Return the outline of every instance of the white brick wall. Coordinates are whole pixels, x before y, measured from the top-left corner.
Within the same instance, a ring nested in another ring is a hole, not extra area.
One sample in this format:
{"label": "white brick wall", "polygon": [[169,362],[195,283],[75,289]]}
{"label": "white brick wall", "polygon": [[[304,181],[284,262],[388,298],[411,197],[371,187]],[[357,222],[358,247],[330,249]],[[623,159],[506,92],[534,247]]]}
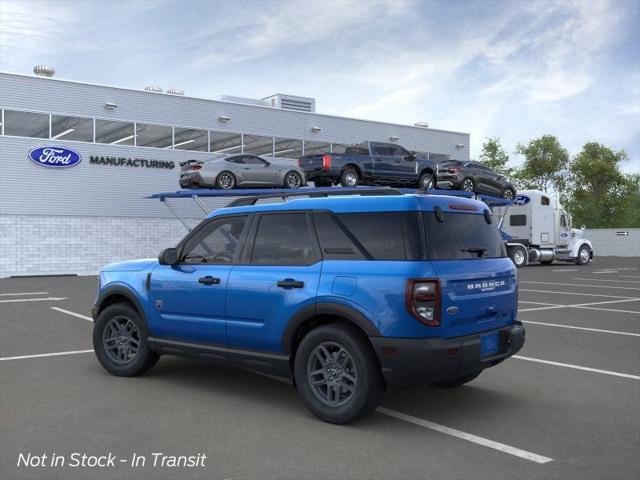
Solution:
{"label": "white brick wall", "polygon": [[[615,229],[587,229],[582,237],[591,241],[594,248],[594,256],[610,256],[633,257],[640,257],[640,228],[619,228]],[[618,232],[627,232],[629,235],[618,235]]]}
{"label": "white brick wall", "polygon": [[[186,233],[184,226],[175,219],[131,217],[57,216],[22,215],[0,215],[0,277],[16,275],[70,274],[91,275],[96,274],[101,266],[112,262],[129,259],[156,257],[162,249],[176,244]],[[198,220],[191,220],[193,225]]]}

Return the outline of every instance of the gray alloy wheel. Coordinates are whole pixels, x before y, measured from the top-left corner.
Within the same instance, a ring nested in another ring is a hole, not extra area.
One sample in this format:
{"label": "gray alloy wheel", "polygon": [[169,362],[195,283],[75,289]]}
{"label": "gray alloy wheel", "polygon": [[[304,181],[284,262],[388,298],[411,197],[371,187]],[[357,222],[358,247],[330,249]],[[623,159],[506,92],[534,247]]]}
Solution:
{"label": "gray alloy wheel", "polygon": [[514,198],[514,193],[512,189],[508,188],[504,191],[503,196],[503,198],[507,200],[513,200]]}
{"label": "gray alloy wheel", "polygon": [[350,169],[346,171],[345,171],[342,176],[341,181],[342,186],[349,187],[353,187],[357,186],[358,182],[358,175],[354,170]]}
{"label": "gray alloy wheel", "polygon": [[299,188],[302,184],[302,177],[297,171],[291,171],[286,174],[285,179],[285,186],[291,189],[295,189]]}
{"label": "gray alloy wheel", "polygon": [[472,179],[470,178],[465,178],[463,181],[462,186],[462,190],[469,192],[473,192],[474,190],[474,183]]}
{"label": "gray alloy wheel", "polygon": [[588,263],[590,259],[590,252],[589,248],[585,245],[584,245],[579,248],[578,256],[576,262],[579,265],[584,265]]}
{"label": "gray alloy wheel", "polygon": [[236,182],[235,177],[232,173],[227,171],[222,171],[218,176],[216,180],[217,186],[221,189],[227,190],[235,187]]}
{"label": "gray alloy wheel", "polygon": [[132,320],[125,316],[121,315],[110,319],[103,331],[102,340],[104,350],[109,359],[115,363],[121,365],[126,365],[134,361],[139,350],[141,341],[140,336],[140,332]]}
{"label": "gray alloy wheel", "polygon": [[308,382],[314,395],[326,406],[337,407],[346,404],[352,397],[357,387],[358,374],[355,363],[350,353],[341,344],[334,342],[323,342],[312,351],[307,362],[307,374]]}
{"label": "gray alloy wheel", "polygon": [[420,184],[419,187],[425,190],[432,189],[434,186],[433,174],[425,173],[421,176],[420,180]]}

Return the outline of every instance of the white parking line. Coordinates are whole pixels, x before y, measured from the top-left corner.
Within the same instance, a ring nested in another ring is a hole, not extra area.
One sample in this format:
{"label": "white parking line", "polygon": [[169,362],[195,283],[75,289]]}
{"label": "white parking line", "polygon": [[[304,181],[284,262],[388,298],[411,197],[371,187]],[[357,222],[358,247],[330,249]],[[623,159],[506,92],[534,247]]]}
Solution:
{"label": "white parking line", "polygon": [[0,300],[0,303],[11,303],[24,302],[47,301],[56,301],[65,300],[68,298],[66,297],[47,297],[45,298],[30,298],[12,299],[8,299]]}
{"label": "white parking line", "polygon": [[640,337],[640,333],[623,332],[591,328],[559,324],[531,321],[522,320],[522,323],[537,325],[555,327],[573,329],[594,332],[614,334]]}
{"label": "white parking line", "polygon": [[17,296],[36,295],[47,295],[50,293],[46,292],[20,292],[16,293],[1,293],[0,296]]}
{"label": "white parking line", "polygon": [[587,293],[570,292],[558,291],[551,291],[547,290],[531,289],[519,288],[519,292],[531,292],[544,293],[559,294],[579,296],[598,297],[625,299],[640,300],[640,297],[634,297],[614,295],[610,295]]}
{"label": "white parking line", "polygon": [[627,378],[635,380],[640,380],[640,376],[617,372],[605,370],[591,368],[577,365],[558,362],[516,355],[515,355],[510,358],[513,358],[528,361],[562,367],[597,373],[620,377]]}
{"label": "white parking line", "polygon": [[640,314],[640,311],[628,310],[617,309],[603,308],[594,307],[586,306],[575,306],[571,308],[585,309],[609,312],[623,313],[632,314]]}
{"label": "white parking line", "polygon": [[18,360],[36,358],[58,356],[72,355],[76,354],[89,353],[93,352],[93,348],[88,350],[81,350],[60,352],[40,354],[28,355],[8,357],[4,357],[0,358],[0,361]]}
{"label": "white parking line", "polygon": [[603,282],[611,282],[618,283],[635,284],[640,283],[640,281],[624,280],[618,280],[602,279],[582,278],[578,277],[574,277],[571,279],[578,280],[594,281]]}
{"label": "white parking line", "polygon": [[605,285],[588,285],[584,284],[562,283],[547,282],[537,281],[526,281],[522,280],[518,283],[535,284],[553,285],[564,286],[573,286],[580,287],[599,288],[617,289],[634,290],[640,290],[640,287],[625,287]]}
{"label": "white parking line", "polygon": [[70,311],[57,307],[49,307],[53,310],[72,316],[83,319],[88,321],[93,322],[93,318]]}
{"label": "white parking line", "polygon": [[554,269],[551,271],[556,272],[568,272],[579,271],[579,269]]}
{"label": "white parking line", "polygon": [[619,300],[615,300],[596,302],[568,305],[554,305],[542,307],[537,307],[524,309],[520,309],[517,311],[522,312],[544,310],[562,308],[580,308],[598,310],[612,311],[616,311],[628,313],[635,313],[637,312],[624,310],[602,309],[594,307],[595,305],[599,305],[630,302],[640,301],[640,298],[632,297],[622,297],[623,299]]}
{"label": "white parking line", "polygon": [[597,274],[606,274],[619,273],[619,271],[617,270],[608,270],[604,271],[595,271],[592,273]]}
{"label": "white parking line", "polygon": [[448,435],[490,448],[540,464],[551,462],[553,459],[530,452],[498,442],[455,429],[433,422],[382,407],[379,407],[377,412],[409,423],[420,426]]}
{"label": "white parking line", "polygon": [[560,305],[552,303],[538,302],[530,301],[518,300],[518,303],[531,304],[537,305],[554,306],[563,306],[561,305]]}

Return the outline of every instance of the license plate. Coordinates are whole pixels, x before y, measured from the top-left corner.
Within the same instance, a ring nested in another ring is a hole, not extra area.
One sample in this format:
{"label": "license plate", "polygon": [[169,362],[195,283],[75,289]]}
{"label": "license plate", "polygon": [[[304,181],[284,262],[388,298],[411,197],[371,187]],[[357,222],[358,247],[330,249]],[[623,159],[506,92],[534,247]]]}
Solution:
{"label": "license plate", "polygon": [[500,333],[496,332],[491,334],[481,336],[481,357],[485,357],[493,355],[498,353],[499,347],[499,334]]}

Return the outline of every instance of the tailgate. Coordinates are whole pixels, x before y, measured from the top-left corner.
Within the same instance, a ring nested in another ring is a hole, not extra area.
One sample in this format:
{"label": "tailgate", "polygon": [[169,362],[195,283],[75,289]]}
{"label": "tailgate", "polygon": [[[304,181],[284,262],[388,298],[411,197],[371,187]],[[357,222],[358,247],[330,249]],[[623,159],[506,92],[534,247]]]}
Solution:
{"label": "tailgate", "polygon": [[441,332],[444,337],[454,337],[473,334],[509,325],[515,321],[517,312],[517,272],[511,260],[507,258],[492,258],[494,259],[432,261],[441,283]]}
{"label": "tailgate", "polygon": [[299,165],[305,172],[318,171],[322,170],[323,164],[323,154],[318,154],[314,155],[310,155],[304,156],[299,160]]}

